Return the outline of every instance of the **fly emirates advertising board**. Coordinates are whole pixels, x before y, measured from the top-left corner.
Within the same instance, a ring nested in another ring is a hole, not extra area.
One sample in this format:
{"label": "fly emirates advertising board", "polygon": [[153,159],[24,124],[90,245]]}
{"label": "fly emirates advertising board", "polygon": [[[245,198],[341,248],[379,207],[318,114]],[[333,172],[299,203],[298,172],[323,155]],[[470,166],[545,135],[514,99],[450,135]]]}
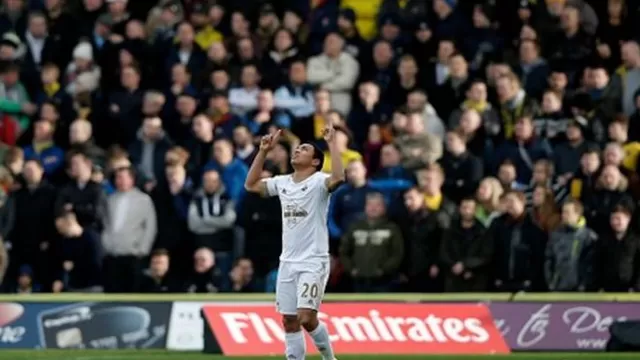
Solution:
{"label": "fly emirates advertising board", "polygon": [[[323,305],[319,317],[327,324],[336,353],[347,354],[508,354],[510,350],[496,326],[488,307],[483,304],[428,304],[368,303],[331,303]],[[275,312],[273,305],[226,306],[204,306],[203,311],[206,322],[223,354],[228,355],[261,355],[282,354],[284,347],[284,332],[281,324],[280,315]],[[315,351],[314,345],[307,335],[307,349]]]}

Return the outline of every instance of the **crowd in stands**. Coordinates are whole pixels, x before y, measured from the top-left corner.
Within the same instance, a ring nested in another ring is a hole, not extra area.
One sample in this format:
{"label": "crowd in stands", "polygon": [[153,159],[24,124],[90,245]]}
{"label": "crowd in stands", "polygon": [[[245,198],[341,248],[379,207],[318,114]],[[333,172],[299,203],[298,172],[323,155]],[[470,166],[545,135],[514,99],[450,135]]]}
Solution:
{"label": "crowd in stands", "polygon": [[323,150],[322,131],[326,121],[334,122],[348,180],[333,193],[329,211],[332,269],[328,292],[640,291],[640,131],[640,1],[615,0],[1,0],[0,15],[0,290],[11,293],[60,292],[273,292],[282,232],[280,200],[246,193],[243,184],[260,136],[283,130],[282,140],[269,154],[263,177],[289,173],[292,148],[304,142],[314,142]]}

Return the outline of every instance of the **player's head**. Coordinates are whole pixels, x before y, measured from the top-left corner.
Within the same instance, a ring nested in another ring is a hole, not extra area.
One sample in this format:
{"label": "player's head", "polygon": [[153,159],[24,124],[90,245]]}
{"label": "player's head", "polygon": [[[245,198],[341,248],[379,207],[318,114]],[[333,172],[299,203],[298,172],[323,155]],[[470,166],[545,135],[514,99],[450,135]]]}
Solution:
{"label": "player's head", "polygon": [[324,154],[320,148],[317,145],[308,143],[302,143],[295,148],[292,154],[291,161],[292,166],[296,170],[300,170],[305,169],[311,167],[318,171],[322,170],[324,163]]}

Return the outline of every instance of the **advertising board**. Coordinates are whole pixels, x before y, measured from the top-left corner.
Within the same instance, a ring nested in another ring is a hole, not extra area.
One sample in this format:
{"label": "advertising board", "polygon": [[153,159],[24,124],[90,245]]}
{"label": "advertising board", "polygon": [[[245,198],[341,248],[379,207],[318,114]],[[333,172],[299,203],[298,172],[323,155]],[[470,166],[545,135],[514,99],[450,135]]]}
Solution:
{"label": "advertising board", "polygon": [[[327,325],[335,351],[340,354],[509,354],[509,349],[494,323],[488,307],[482,304],[406,304],[384,303],[330,303],[324,305],[319,316]],[[266,305],[228,306],[204,306],[203,312],[213,335],[223,354],[232,356],[241,355],[266,355],[282,353],[283,349],[284,333],[279,315],[271,304]],[[307,349],[311,350],[315,348],[307,336]]]}
{"label": "advertising board", "polygon": [[76,348],[107,349],[130,348],[165,348],[169,316],[171,303],[141,303],[135,302],[123,303],[91,302],[87,303],[0,303],[0,348]]}

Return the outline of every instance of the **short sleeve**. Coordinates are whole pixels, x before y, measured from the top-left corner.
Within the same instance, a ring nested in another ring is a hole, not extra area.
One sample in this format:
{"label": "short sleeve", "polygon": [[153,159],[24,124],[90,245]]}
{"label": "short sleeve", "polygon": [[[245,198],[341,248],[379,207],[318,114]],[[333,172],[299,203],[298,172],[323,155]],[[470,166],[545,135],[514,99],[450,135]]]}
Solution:
{"label": "short sleeve", "polygon": [[279,186],[281,182],[282,176],[277,176],[273,177],[262,180],[266,186],[266,190],[267,196],[272,197],[277,196],[279,191]]}
{"label": "short sleeve", "polygon": [[316,187],[322,189],[328,193],[330,192],[330,190],[327,186],[327,179],[332,175],[326,173],[318,172],[317,175],[317,179],[316,181],[317,183]]}

